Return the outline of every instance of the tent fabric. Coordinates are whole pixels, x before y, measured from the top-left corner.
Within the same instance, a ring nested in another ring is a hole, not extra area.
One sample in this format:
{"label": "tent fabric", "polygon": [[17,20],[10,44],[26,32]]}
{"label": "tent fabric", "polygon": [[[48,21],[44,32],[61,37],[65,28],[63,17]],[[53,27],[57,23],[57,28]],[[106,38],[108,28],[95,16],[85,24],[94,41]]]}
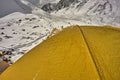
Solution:
{"label": "tent fabric", "polygon": [[66,28],[64,30],[54,36],[50,38],[49,38],[39,45],[34,48],[26,54],[24,56],[11,66],[4,72],[0,75],[0,80],[119,80],[120,78],[120,51],[120,29],[110,27],[80,26],[74,26]]}

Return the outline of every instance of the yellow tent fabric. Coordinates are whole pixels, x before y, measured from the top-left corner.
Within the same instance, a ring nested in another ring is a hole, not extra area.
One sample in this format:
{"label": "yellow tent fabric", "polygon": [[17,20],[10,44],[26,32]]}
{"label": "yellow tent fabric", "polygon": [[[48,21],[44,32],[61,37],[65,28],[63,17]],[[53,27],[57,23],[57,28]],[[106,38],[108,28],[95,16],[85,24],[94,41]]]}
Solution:
{"label": "yellow tent fabric", "polygon": [[0,80],[119,80],[120,78],[120,33],[120,29],[109,27],[96,27],[88,26],[90,27],[84,26],[85,27],[79,26],[73,26],[75,27],[70,27],[65,29],[51,38],[49,38],[39,45],[26,54],[19,60],[14,64],[11,66],[4,72],[0,75]]}

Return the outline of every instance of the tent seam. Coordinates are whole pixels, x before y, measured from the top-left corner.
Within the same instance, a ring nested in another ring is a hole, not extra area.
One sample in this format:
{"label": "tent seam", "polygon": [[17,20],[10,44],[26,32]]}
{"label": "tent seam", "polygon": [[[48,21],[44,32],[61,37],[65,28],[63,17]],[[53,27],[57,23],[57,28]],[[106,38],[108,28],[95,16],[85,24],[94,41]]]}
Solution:
{"label": "tent seam", "polygon": [[81,27],[79,26],[77,26],[82,34],[83,39],[86,45],[92,60],[94,64],[100,79],[101,80],[105,80],[101,69],[100,70],[100,66],[97,59],[96,59],[94,54],[92,52],[89,45],[84,33]]}

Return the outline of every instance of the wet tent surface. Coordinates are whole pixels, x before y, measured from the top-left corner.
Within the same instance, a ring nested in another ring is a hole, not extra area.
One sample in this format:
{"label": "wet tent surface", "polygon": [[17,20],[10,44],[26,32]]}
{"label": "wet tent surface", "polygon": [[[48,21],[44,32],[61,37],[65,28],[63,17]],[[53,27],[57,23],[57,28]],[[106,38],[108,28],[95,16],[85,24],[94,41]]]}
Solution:
{"label": "wet tent surface", "polygon": [[108,27],[84,27],[75,26],[73,27],[69,27],[65,29],[61,32],[50,38],[49,38],[39,45],[26,54],[19,60],[14,64],[7,69],[4,73],[0,75],[0,80],[118,80],[120,79],[119,74],[120,76],[120,67],[119,69],[120,63],[120,29]]}

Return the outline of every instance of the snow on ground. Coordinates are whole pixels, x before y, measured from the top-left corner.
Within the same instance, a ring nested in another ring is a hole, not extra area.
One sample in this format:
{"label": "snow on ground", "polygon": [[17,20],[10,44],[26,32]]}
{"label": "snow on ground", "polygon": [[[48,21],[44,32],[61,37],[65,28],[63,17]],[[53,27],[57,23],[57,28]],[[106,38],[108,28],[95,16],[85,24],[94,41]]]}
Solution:
{"label": "snow on ground", "polygon": [[67,26],[71,24],[70,23],[65,21],[63,21],[60,19],[50,19],[46,17],[42,16],[41,17],[39,13],[39,16],[32,14],[25,14],[17,12],[12,14],[5,16],[7,17],[0,18],[0,51],[2,52],[1,55],[0,59],[6,61],[11,64],[12,63],[13,63],[17,60],[27,52],[46,39],[51,33],[54,28],[56,28],[60,30],[61,30],[63,26]]}
{"label": "snow on ground", "polygon": [[[40,43],[38,42],[42,42],[44,38],[45,38],[49,35],[52,30],[52,28],[48,22],[44,19],[41,17],[35,16],[37,15],[28,14],[16,13],[16,17],[14,17],[15,15],[15,13],[14,13],[12,14],[11,14],[5,17],[6,18],[1,18],[0,21],[0,50],[3,51],[7,51],[9,52],[3,52],[6,54],[3,56],[8,55],[10,57],[13,62],[14,62],[14,59],[12,59],[12,56],[18,56],[17,54],[21,54],[20,56],[24,54],[23,53],[28,51],[29,50],[35,46],[33,45]],[[11,51],[12,48],[12,53],[10,51]],[[12,16],[13,14],[14,16]],[[11,53],[12,55],[11,57]]]}

